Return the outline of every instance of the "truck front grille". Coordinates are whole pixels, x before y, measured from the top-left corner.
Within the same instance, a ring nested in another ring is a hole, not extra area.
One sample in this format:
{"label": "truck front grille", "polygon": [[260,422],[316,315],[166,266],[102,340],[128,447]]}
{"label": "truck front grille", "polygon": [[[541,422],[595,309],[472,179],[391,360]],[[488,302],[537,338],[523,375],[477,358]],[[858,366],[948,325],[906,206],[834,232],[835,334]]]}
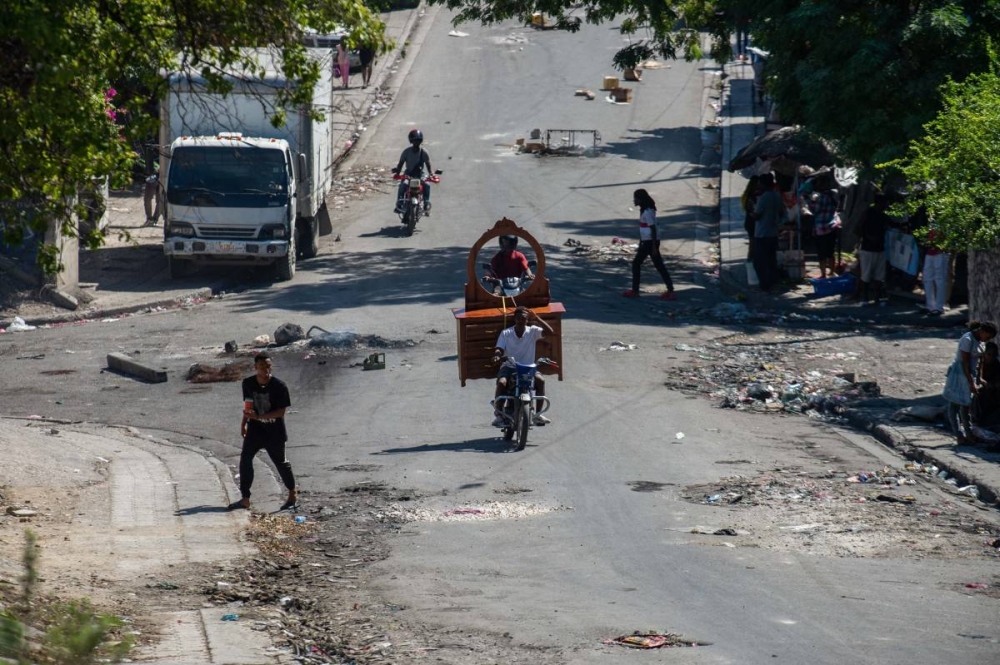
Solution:
{"label": "truck front grille", "polygon": [[251,239],[255,237],[257,229],[255,227],[233,226],[198,226],[198,235],[203,238],[210,239]]}

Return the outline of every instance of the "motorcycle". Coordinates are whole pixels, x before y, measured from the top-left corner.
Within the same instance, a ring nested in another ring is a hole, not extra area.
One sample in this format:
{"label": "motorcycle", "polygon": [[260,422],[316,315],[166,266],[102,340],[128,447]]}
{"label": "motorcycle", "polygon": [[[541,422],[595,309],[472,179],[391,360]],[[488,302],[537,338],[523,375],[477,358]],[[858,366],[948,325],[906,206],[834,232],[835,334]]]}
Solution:
{"label": "motorcycle", "polygon": [[399,173],[394,170],[393,180],[405,182],[404,197],[398,214],[408,236],[412,234],[420,217],[425,214],[423,199],[423,183],[435,184],[440,182],[440,175],[442,171],[438,170],[421,178],[413,177]]}
{"label": "motorcycle", "polygon": [[[540,358],[533,364],[513,363],[516,369],[515,380],[509,383],[506,393],[496,398],[493,403],[494,411],[502,420],[501,427],[505,441],[514,440],[516,452],[525,449],[529,429],[534,426],[534,417],[547,412],[550,407],[550,400],[544,396],[536,396],[534,388],[534,380],[540,364],[554,367],[558,367],[555,362],[547,358]],[[543,407],[536,411],[536,404],[539,400],[543,402]],[[503,357],[504,362],[513,362],[509,357]]]}
{"label": "motorcycle", "polygon": [[[487,274],[482,277],[483,287],[493,295],[510,297],[519,295],[528,288],[533,280],[533,276],[529,277],[525,275],[515,277],[499,278],[495,277],[491,274]],[[491,264],[487,263],[481,263],[480,267],[488,272],[492,272]],[[528,266],[533,269],[538,263],[534,261],[529,261]]]}

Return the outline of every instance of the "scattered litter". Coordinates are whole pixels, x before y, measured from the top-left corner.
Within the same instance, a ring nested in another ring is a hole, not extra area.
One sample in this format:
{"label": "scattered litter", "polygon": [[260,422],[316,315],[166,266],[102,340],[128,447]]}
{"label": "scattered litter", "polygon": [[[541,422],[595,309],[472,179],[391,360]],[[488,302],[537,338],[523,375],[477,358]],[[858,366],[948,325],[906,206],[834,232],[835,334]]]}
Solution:
{"label": "scattered litter", "polygon": [[674,349],[679,351],[694,352],[703,352],[705,351],[704,347],[696,347],[689,345],[685,343],[678,343],[674,345]]}
{"label": "scattered litter", "polygon": [[732,528],[720,528],[714,529],[710,527],[694,526],[689,532],[693,534],[727,536],[734,536],[738,535],[737,531]]}
{"label": "scattered litter", "polygon": [[682,432],[677,432],[675,435],[675,439],[678,440],[682,440],[685,438],[685,434]]}
{"label": "scattered litter", "polygon": [[598,350],[603,351],[628,351],[635,350],[639,347],[635,344],[628,344],[618,341],[614,341],[607,347],[602,347]]}
{"label": "scattered litter", "polygon": [[239,348],[238,343],[235,340],[231,341],[227,341],[224,345],[224,351],[227,353],[235,353]]}
{"label": "scattered litter", "polygon": [[254,347],[261,347],[268,346],[271,342],[271,337],[267,334],[259,335],[253,339],[252,343]]}
{"label": "scattered litter", "polygon": [[634,633],[604,640],[603,643],[607,645],[614,645],[637,649],[652,649],[668,647],[690,647],[708,644],[684,639],[679,634],[665,633],[654,633],[637,631]]}
{"label": "scattered litter", "polygon": [[462,521],[481,520],[518,519],[537,516],[560,510],[569,510],[567,506],[543,506],[522,502],[510,502],[493,501],[474,506],[469,506],[442,511],[428,508],[413,508],[395,504],[383,512],[376,513],[375,517],[378,521],[395,523],[416,522]]}
{"label": "scattered litter", "polygon": [[296,524],[303,524],[307,521],[307,517],[305,516],[300,515],[294,517],[294,520]]}
{"label": "scattered litter", "polygon": [[11,516],[21,518],[28,518],[36,516],[38,514],[35,510],[27,508],[17,508],[10,506],[6,508],[6,513]]}
{"label": "scattered litter", "polygon": [[967,588],[974,589],[985,589],[989,588],[989,584],[983,583],[970,582],[963,585]]}
{"label": "scattered litter", "polygon": [[168,590],[174,590],[179,589],[179,586],[173,583],[169,582],[158,582],[154,584],[147,584],[146,587],[149,588]]}
{"label": "scattered litter", "polygon": [[241,615],[235,614],[226,614],[221,617],[221,621],[238,621]]}
{"label": "scattered litter", "polygon": [[448,36],[464,38],[469,36],[469,33],[462,32],[457,30],[451,30],[448,34]]}
{"label": "scattered litter", "polygon": [[13,320],[7,327],[7,332],[19,332],[28,331],[36,329],[36,326],[28,325],[23,318],[16,316]]}
{"label": "scattered litter", "polygon": [[900,503],[909,504],[915,502],[915,497],[909,495],[899,496],[880,494],[876,496],[876,500],[879,501],[889,503]]}

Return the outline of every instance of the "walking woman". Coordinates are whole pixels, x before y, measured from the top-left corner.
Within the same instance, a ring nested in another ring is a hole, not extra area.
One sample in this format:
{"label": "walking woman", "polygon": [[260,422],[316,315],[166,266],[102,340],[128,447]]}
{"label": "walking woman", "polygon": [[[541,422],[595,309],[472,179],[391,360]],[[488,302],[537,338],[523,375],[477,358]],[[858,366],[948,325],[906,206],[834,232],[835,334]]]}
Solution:
{"label": "walking woman", "polygon": [[638,189],[634,191],[633,200],[634,204],[640,208],[640,240],[638,249],[632,264],[632,288],[623,293],[623,297],[634,298],[639,297],[639,288],[641,272],[641,268],[647,257],[652,257],[653,263],[663,280],[667,290],[660,298],[666,300],[675,300],[674,288],[668,271],[660,254],[656,220],[656,206],[654,201],[645,189]]}
{"label": "walking woman", "polygon": [[948,403],[948,420],[958,445],[963,445],[976,439],[972,432],[970,414],[970,406],[977,389],[978,364],[984,350],[984,344],[996,336],[998,331],[995,323],[987,322],[971,321],[968,326],[969,331],[960,338],[956,356],[948,371],[945,387],[942,394]]}

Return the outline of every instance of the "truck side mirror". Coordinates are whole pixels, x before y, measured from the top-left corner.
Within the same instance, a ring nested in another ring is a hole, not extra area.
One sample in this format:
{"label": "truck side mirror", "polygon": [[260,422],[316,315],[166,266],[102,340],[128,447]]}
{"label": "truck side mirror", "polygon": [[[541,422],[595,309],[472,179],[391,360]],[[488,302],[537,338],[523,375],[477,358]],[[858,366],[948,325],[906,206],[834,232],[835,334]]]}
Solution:
{"label": "truck side mirror", "polygon": [[307,168],[306,155],[303,153],[299,153],[297,156],[297,161],[298,171],[297,178],[299,182],[305,181],[306,177],[306,166]]}

